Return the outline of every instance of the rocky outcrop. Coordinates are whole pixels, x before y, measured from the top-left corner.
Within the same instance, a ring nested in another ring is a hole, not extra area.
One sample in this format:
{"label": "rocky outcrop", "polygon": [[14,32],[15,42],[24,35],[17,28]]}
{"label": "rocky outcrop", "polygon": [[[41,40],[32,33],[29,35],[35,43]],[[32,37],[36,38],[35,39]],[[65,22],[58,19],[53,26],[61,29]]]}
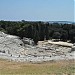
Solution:
{"label": "rocky outcrop", "polygon": [[33,47],[34,43],[33,39],[24,37],[23,38],[22,40],[24,44],[32,45]]}
{"label": "rocky outcrop", "polygon": [[[44,42],[38,42],[38,45],[34,46],[36,45],[33,46],[33,42],[34,43],[32,39],[26,38],[21,39],[23,40],[19,39],[19,37],[17,36],[9,35],[2,32],[0,32],[0,58],[8,59],[10,60],[24,62],[24,61],[27,62],[35,62],[40,61],[38,62],[43,61],[58,60],[68,59],[66,60],[71,59],[75,59],[74,54],[73,50],[74,52],[75,50],[75,44],[72,48],[71,50],[71,48],[72,44],[66,43],[56,42],[42,41]],[[59,44],[61,43],[61,45]]]}
{"label": "rocky outcrop", "polygon": [[6,34],[2,32],[0,32],[0,53],[3,52],[1,53],[12,54],[20,54],[18,53],[22,50],[24,50],[23,42],[19,39],[19,37],[11,35]]}

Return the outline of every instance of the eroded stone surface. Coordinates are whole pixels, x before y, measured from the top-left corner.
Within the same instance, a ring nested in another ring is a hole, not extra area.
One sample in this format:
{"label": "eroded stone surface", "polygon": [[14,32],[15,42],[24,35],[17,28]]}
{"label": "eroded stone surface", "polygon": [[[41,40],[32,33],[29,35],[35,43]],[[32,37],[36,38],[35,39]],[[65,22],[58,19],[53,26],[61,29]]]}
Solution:
{"label": "eroded stone surface", "polygon": [[[44,61],[57,60],[61,60],[65,59],[66,60],[71,59],[75,59],[75,52],[74,54],[75,50],[75,46],[72,46],[72,49],[71,46],[72,45],[71,43],[69,47],[67,46],[60,45],[56,44],[55,45],[53,41],[53,44],[51,41],[50,43],[48,42],[42,41],[44,42],[40,44],[39,42],[39,45],[35,46],[31,45],[30,43],[30,46],[28,42],[28,44],[23,42],[21,42],[23,41],[19,39],[19,37],[11,35],[6,34],[2,32],[0,32],[0,58],[9,59],[9,60],[18,61],[25,62],[23,61],[28,62],[35,62],[40,61],[38,62]],[[29,43],[29,40],[28,41]]]}
{"label": "eroded stone surface", "polygon": [[23,43],[19,38],[19,37],[11,35],[8,35],[2,32],[0,32],[0,52],[3,51],[5,51],[6,54],[17,54],[15,53],[21,51],[19,50],[24,50],[24,47],[20,45],[23,45]]}

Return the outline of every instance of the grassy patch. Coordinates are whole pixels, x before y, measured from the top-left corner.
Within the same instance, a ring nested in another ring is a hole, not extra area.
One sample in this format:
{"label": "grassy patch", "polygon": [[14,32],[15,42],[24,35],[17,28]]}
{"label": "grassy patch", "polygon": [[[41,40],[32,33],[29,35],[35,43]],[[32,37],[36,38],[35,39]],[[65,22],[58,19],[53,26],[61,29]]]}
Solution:
{"label": "grassy patch", "polygon": [[12,62],[4,60],[1,59],[0,62],[0,75],[70,75],[75,74],[75,62],[72,60],[65,61],[61,61],[53,62],[55,61],[51,62],[46,62],[39,64],[35,63],[37,64],[28,63],[14,62]]}

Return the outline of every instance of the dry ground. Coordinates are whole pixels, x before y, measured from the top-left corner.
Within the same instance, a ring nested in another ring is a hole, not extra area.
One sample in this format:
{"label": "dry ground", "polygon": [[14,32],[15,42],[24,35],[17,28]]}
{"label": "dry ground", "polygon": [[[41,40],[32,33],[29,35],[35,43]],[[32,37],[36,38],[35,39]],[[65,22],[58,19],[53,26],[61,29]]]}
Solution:
{"label": "dry ground", "polygon": [[0,75],[75,75],[75,61],[74,60],[70,60],[58,61],[54,61],[39,63],[29,63],[17,62],[13,62],[6,60],[0,59]]}

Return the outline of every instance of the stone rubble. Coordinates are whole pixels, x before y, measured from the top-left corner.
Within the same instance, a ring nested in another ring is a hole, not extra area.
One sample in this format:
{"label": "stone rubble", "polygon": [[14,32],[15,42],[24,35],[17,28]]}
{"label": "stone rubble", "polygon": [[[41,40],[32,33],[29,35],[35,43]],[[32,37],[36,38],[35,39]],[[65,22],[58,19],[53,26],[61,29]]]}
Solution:
{"label": "stone rubble", "polygon": [[62,59],[66,60],[71,59],[75,59],[75,45],[73,46],[72,47],[72,48],[67,46],[57,45],[58,44],[53,44],[46,42],[48,43],[44,42],[40,44],[42,45],[33,46],[32,44],[34,43],[33,40],[26,38],[25,38],[22,40],[20,40],[20,38],[16,36],[6,34],[2,32],[0,32],[0,58],[7,59],[11,60],[9,61],[25,62],[23,61],[28,62],[40,62],[44,61],[57,60],[64,60]]}

